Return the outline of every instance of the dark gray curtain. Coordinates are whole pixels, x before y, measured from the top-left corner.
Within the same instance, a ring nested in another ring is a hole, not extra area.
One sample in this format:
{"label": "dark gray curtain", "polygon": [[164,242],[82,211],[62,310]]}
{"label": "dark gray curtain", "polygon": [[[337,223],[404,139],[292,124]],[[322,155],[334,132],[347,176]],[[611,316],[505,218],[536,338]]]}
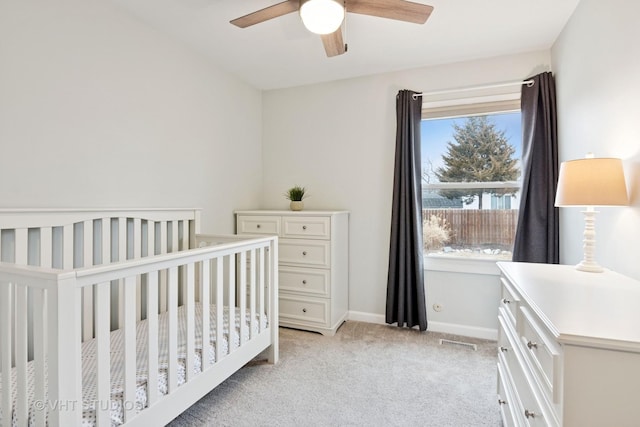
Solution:
{"label": "dark gray curtain", "polygon": [[405,326],[412,327],[416,325],[423,331],[427,329],[426,305],[423,280],[422,209],[420,130],[421,122],[421,97],[413,98],[414,92],[402,89],[396,97],[396,111],[397,121],[395,163],[390,248],[387,292],[386,323],[396,323],[400,327]]}
{"label": "dark gray curtain", "polygon": [[513,254],[513,261],[546,263],[559,263],[559,217],[558,208],[554,207],[554,202],[558,177],[558,158],[555,86],[552,73],[546,72],[528,79],[534,82],[532,86],[523,85],[521,100],[523,142],[523,176],[520,207]]}

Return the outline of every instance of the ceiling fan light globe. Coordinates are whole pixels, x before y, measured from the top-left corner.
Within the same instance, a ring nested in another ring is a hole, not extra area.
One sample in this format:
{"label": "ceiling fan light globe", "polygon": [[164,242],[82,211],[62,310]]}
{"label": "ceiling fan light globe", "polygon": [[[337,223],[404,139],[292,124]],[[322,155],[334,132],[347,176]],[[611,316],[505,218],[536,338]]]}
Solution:
{"label": "ceiling fan light globe", "polygon": [[300,10],[300,15],[304,25],[310,31],[317,34],[330,34],[339,29],[344,19],[345,11],[344,5],[342,1],[332,0],[306,0],[301,3]]}

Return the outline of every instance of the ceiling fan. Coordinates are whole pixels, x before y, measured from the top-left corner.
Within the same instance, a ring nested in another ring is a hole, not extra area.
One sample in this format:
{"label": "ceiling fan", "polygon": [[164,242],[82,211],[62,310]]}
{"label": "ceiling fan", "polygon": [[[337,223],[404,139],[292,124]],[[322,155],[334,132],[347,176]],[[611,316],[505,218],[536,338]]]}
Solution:
{"label": "ceiling fan", "polygon": [[420,24],[424,24],[434,9],[431,6],[404,0],[287,0],[232,20],[230,23],[239,27],[244,28],[294,12],[299,11],[303,24],[312,32],[320,34],[327,56],[331,57],[343,54],[347,51],[347,47],[343,40],[342,33],[342,27],[346,12],[361,14]]}

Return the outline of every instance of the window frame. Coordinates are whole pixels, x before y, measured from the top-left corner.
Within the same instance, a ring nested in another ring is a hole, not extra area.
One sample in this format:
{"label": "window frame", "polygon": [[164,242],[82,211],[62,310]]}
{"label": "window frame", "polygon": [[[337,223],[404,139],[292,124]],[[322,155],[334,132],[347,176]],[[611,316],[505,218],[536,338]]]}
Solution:
{"label": "window frame", "polygon": [[[459,118],[474,116],[521,112],[521,97],[520,88],[516,91],[510,91],[505,93],[459,97],[450,97],[442,99],[423,99],[421,120],[433,120]],[[434,271],[467,273],[495,275],[499,273],[495,262],[511,261],[507,259],[500,259],[488,257],[459,257],[442,254],[430,254],[424,253],[424,269]],[[464,188],[522,188],[521,176],[519,181],[464,183]],[[423,189],[433,190],[446,188],[451,189],[461,188],[460,183],[436,183],[423,185]]]}

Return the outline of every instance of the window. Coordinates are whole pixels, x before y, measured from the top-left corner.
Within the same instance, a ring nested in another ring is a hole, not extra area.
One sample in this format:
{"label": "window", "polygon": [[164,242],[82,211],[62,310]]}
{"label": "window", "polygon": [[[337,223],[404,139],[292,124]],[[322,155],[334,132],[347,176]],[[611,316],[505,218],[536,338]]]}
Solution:
{"label": "window", "polygon": [[521,120],[518,99],[506,102],[474,105],[463,104],[423,108],[422,134],[423,213],[425,254],[458,257],[468,257],[510,259],[518,215],[521,166]]}

